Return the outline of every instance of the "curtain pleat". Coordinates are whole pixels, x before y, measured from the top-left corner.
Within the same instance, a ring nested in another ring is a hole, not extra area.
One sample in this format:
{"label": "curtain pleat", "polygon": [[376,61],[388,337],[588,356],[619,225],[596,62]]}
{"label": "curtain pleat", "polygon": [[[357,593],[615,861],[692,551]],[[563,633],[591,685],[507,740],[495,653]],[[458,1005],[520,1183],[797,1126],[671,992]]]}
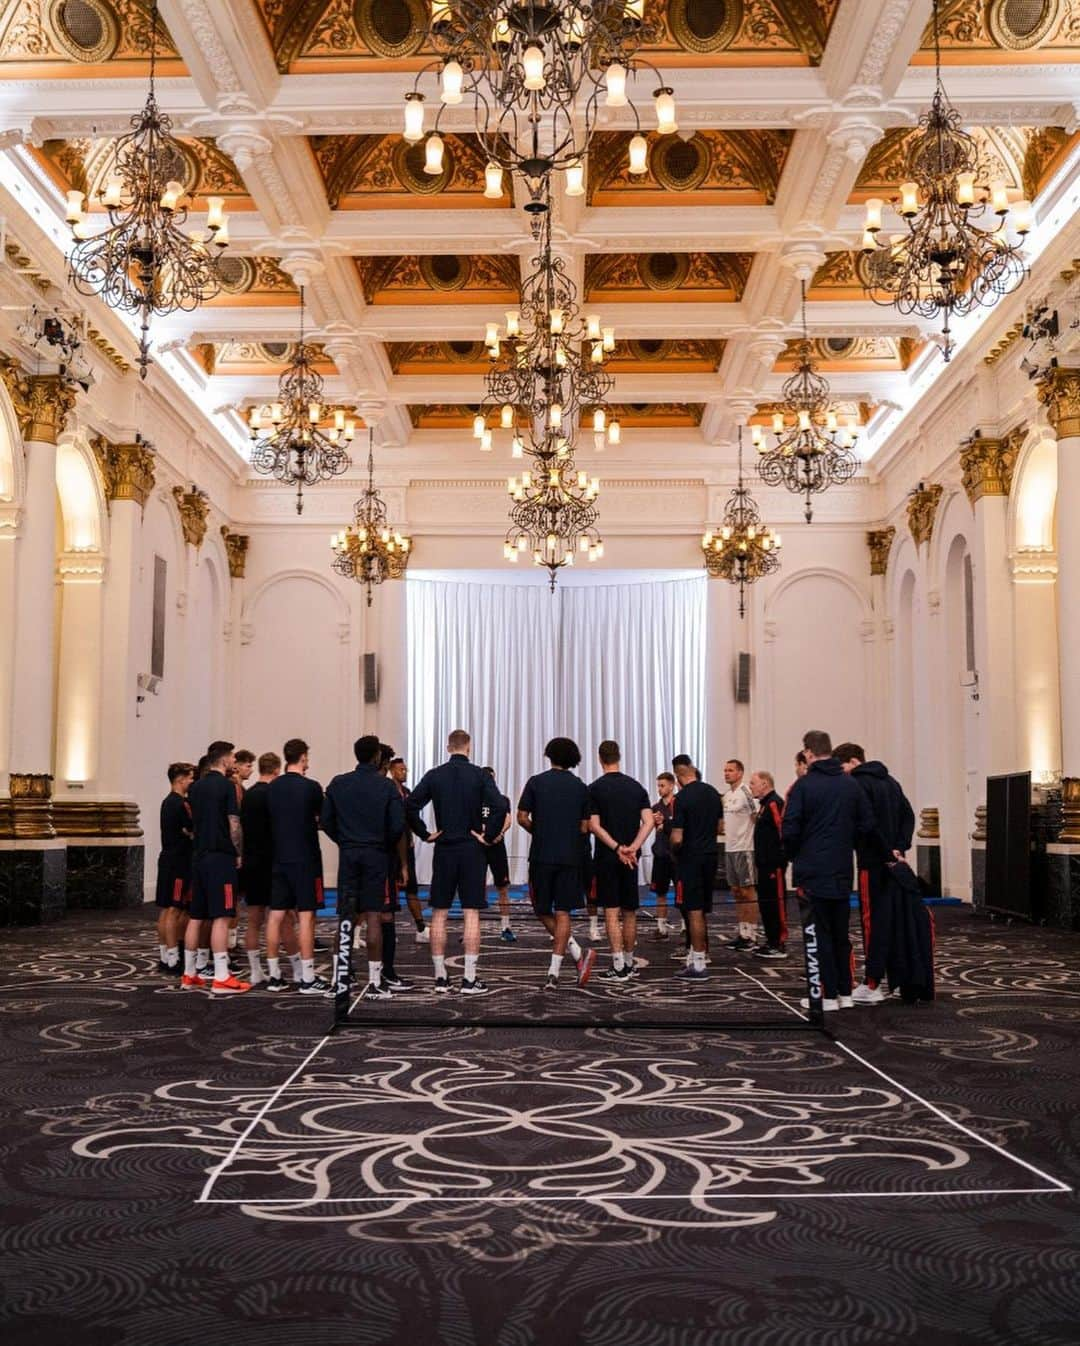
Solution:
{"label": "curtain pleat", "polygon": [[[673,753],[684,752],[703,763],[705,747],[706,580],[704,576],[656,582],[562,587],[552,596],[543,586],[460,582],[412,577],[407,578],[408,760],[413,782],[444,758],[447,735],[457,727],[472,733],[474,761],[494,767],[502,790],[515,805],[525,779],[546,767],[542,751],[549,738],[563,734],[578,742],[583,758],[580,774],[589,781],[599,773],[595,750],[602,739],[615,738],[622,747],[623,769],[652,791],[656,772],[668,769]],[[515,825],[507,837],[513,881],[524,882],[528,837]],[[421,880],[430,877],[430,847],[419,846],[418,861]]]}

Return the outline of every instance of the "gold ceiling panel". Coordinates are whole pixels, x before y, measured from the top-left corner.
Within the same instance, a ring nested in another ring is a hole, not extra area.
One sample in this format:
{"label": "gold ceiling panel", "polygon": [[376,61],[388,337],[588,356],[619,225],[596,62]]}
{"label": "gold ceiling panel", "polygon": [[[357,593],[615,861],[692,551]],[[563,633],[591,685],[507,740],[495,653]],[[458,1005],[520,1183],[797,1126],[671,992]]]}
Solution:
{"label": "gold ceiling panel", "polygon": [[[278,376],[296,353],[296,343],[287,341],[269,342],[230,341],[214,343],[202,343],[190,349],[209,375]],[[320,373],[331,376],[337,373],[336,366],[326,354],[322,343],[307,343],[313,355],[313,367]]]}
{"label": "gold ceiling panel", "polygon": [[[644,45],[643,53],[659,66],[818,65],[840,0],[646,0],[647,20],[656,27],[657,37]],[[280,70],[296,73],[320,70],[399,69],[405,72],[419,69],[432,54],[422,46],[429,9],[426,0],[257,0]]]}
{"label": "gold ceiling panel", "polygon": [[695,427],[700,425],[704,414],[704,403],[609,403],[607,407],[608,422],[617,418],[623,428],[664,428]]}
{"label": "gold ceiling panel", "polygon": [[[878,408],[878,404],[831,399],[830,408],[836,412],[841,424],[853,419],[856,425],[865,426],[876,412]],[[762,402],[757,404],[756,412],[749,417],[748,424],[771,429],[773,415],[780,411],[790,415],[790,409],[779,402]]]}
{"label": "gold ceiling panel", "polygon": [[[0,0],[0,62],[7,77],[33,77],[84,78],[91,74],[117,76],[145,74],[149,65],[151,0]],[[166,74],[185,74],[185,69],[161,19],[158,28],[159,73]]]}
{"label": "gold ceiling panel", "polygon": [[[943,64],[1003,64],[1033,62],[1080,62],[1080,9],[1075,0],[945,0],[941,7],[939,27]],[[933,24],[924,32],[920,49],[912,64],[932,64],[934,57]]]}
{"label": "gold ceiling panel", "polygon": [[478,404],[435,404],[409,405],[408,410],[412,426],[417,429],[460,429],[472,427],[473,419],[480,409]]}
{"label": "gold ceiling panel", "polygon": [[424,173],[425,144],[410,145],[401,135],[333,135],[312,137],[310,143],[325,184],[331,209],[416,206],[422,208],[509,208],[513,202],[507,185],[500,200],[493,201],[483,197],[485,157],[475,136],[448,134],[444,136],[444,170],[437,176]]}
{"label": "gold ceiling panel", "polygon": [[628,146],[632,132],[606,132],[595,135],[589,157],[589,203],[593,205],[677,206],[680,202],[694,204],[773,204],[794,132],[788,129],[756,129],[748,130],[703,130],[684,140],[680,135],[649,134],[648,172],[631,176],[628,167]]}
{"label": "gold ceiling panel", "polygon": [[[985,183],[997,178],[1003,179],[1016,197],[1034,198],[1080,137],[1080,133],[1071,135],[1062,127],[1020,127],[977,127],[969,129],[979,148],[981,181]],[[916,130],[900,128],[891,130],[870,150],[850,199],[857,202],[872,196],[895,194],[906,175],[905,160],[908,146]]]}
{"label": "gold ceiling panel", "polygon": [[376,305],[403,304],[457,304],[499,303],[511,306],[517,303],[520,287],[520,269],[517,257],[506,255],[408,255],[360,257],[355,259],[367,303]]}
{"label": "gold ceiling panel", "polygon": [[482,341],[433,341],[429,342],[391,342],[386,344],[386,351],[393,374],[420,374],[424,375],[445,374],[472,374],[483,373],[491,366],[487,349]]}
{"label": "gold ceiling panel", "polygon": [[814,275],[808,287],[807,298],[811,300],[831,300],[842,301],[861,300],[865,298],[863,280],[865,272],[865,259],[858,250],[827,253],[825,262]]}
{"label": "gold ceiling panel", "polygon": [[742,298],[754,255],[746,253],[704,253],[591,254],[585,258],[585,296],[589,298],[634,302],[736,302]]}
{"label": "gold ceiling panel", "polygon": [[[816,366],[836,373],[849,372],[902,371],[907,370],[920,344],[910,337],[852,337],[838,334],[829,337],[815,338],[811,341],[812,356]],[[790,340],[774,365],[775,372],[791,372],[796,368],[799,352],[800,340]]]}
{"label": "gold ceiling panel", "polygon": [[711,373],[716,371],[723,356],[725,344],[722,340],[695,339],[636,338],[616,341],[615,348],[605,359],[604,368],[612,373]]}
{"label": "gold ceiling panel", "polygon": [[[223,196],[230,210],[254,210],[255,206],[234,163],[210,138],[176,137],[182,153],[175,163],[169,165],[169,175],[182,183],[187,193],[197,201],[209,195]],[[30,150],[63,192],[72,189],[83,191],[93,205],[112,164],[115,140],[74,139],[70,140],[49,140]]]}
{"label": "gold ceiling panel", "polygon": [[276,259],[269,257],[235,255],[230,248],[219,259],[222,288],[219,294],[207,302],[210,306],[231,306],[248,307],[297,305],[299,301],[299,292],[294,282],[281,268]]}

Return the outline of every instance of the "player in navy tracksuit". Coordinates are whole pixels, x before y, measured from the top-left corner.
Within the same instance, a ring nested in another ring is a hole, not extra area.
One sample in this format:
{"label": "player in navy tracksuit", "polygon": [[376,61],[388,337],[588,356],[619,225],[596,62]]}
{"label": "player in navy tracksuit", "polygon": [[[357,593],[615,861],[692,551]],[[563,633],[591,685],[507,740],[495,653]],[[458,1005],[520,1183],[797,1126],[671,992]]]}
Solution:
{"label": "player in navy tracksuit", "polygon": [[772,774],[758,770],[751,776],[749,787],[759,806],[756,816],[753,837],[758,903],[766,943],[753,949],[753,954],[767,960],[786,958],[787,923],[786,918],[786,864],[782,841],[783,801],[775,789]]}

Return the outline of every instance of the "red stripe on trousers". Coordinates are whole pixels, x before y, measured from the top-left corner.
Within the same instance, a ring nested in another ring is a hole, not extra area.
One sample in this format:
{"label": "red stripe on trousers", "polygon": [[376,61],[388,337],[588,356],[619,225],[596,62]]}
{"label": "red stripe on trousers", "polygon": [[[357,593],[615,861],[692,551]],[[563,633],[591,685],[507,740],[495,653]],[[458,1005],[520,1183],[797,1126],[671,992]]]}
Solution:
{"label": "red stripe on trousers", "polygon": [[677,880],[675,888],[675,897],[676,905],[681,905],[683,901],[683,884],[681,880]]}
{"label": "red stripe on trousers", "polygon": [[234,902],[233,885],[230,883],[224,885],[225,908],[228,913],[234,911]]}
{"label": "red stripe on trousers", "polygon": [[783,869],[778,869],[775,873],[776,878],[780,928],[780,944],[785,946],[788,936],[788,928],[786,918],[786,886],[785,873]]}
{"label": "red stripe on trousers", "polygon": [[174,905],[182,905],[183,901],[183,880],[177,877],[174,882],[173,896],[172,900]]}
{"label": "red stripe on trousers", "polygon": [[320,877],[315,878],[315,892],[317,907],[321,908],[325,906],[325,900],[323,879]]}
{"label": "red stripe on trousers", "polygon": [[[872,924],[869,885],[869,871],[859,869],[859,896],[861,921],[864,943],[864,962],[868,958],[871,939]],[[877,982],[867,978],[867,985],[870,990],[876,989]]]}

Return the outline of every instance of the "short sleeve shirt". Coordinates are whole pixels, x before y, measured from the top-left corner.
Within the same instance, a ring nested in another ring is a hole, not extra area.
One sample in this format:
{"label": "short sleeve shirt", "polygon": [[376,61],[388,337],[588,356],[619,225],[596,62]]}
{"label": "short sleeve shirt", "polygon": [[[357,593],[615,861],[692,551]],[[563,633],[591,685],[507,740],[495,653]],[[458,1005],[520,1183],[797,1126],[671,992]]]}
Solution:
{"label": "short sleeve shirt", "polygon": [[[628,845],[634,840],[641,826],[642,812],[651,808],[648,794],[637,781],[621,772],[609,772],[602,775],[589,786],[589,809],[591,815],[598,816],[602,827],[621,845]],[[598,859],[606,853],[616,857],[610,848],[598,841],[597,850]]]}
{"label": "short sleeve shirt", "polygon": [[273,842],[273,859],[275,864],[320,864],[321,858],[318,837],[318,821],[323,801],[323,790],[318,782],[297,772],[286,772],[272,782],[268,790],[269,807]]}
{"label": "short sleeve shirt", "polygon": [[243,829],[245,865],[269,865],[272,859],[272,841],[269,808],[269,782],[259,780],[246,790],[240,813]]}
{"label": "short sleeve shirt", "polygon": [[192,811],[193,827],[193,850],[196,857],[211,854],[236,855],[236,849],[230,835],[230,817],[239,817],[239,807],[233,782],[216,770],[211,772],[191,785],[188,796]]}
{"label": "short sleeve shirt", "polygon": [[753,851],[754,826],[757,812],[757,805],[747,786],[741,783],[723,794],[722,798],[725,829],[725,846],[729,853]]}
{"label": "short sleeve shirt", "polygon": [[192,844],[190,835],[192,828],[192,814],[187,799],[175,791],[171,791],[162,802],[160,813],[161,848],[164,853],[179,857],[190,856]]}
{"label": "short sleeve shirt", "polygon": [[723,812],[722,796],[710,785],[700,780],[688,783],[676,795],[672,829],[681,829],[683,833],[682,856],[692,856],[714,854],[718,851],[717,834],[719,822]]}
{"label": "short sleeve shirt", "polygon": [[552,768],[531,778],[524,787],[518,805],[518,809],[531,814],[533,825],[529,862],[578,867],[582,862],[581,822],[588,817],[588,791],[583,781],[571,772]]}

